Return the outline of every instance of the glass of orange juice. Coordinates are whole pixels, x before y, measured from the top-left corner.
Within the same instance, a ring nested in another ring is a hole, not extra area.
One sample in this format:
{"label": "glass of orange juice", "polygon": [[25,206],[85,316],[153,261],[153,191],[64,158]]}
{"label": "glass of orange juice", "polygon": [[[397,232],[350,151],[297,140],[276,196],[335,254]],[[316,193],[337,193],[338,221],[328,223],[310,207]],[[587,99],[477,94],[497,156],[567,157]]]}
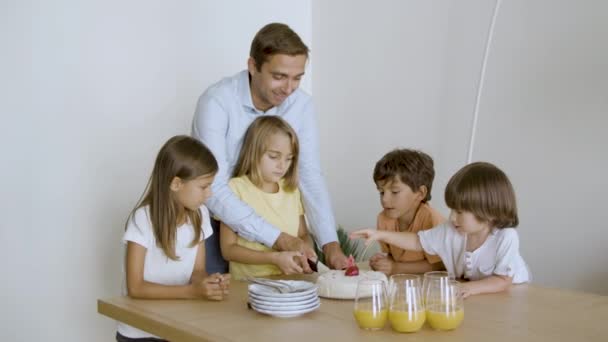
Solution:
{"label": "glass of orange juice", "polygon": [[429,324],[433,329],[440,330],[452,330],[457,328],[462,322],[464,318],[464,303],[461,291],[460,286],[456,281],[447,279],[430,281],[429,285],[428,294],[426,300],[426,318]]}
{"label": "glass of orange juice", "polygon": [[408,274],[399,274],[391,276],[390,281],[389,318],[393,330],[400,332],[416,332],[422,327],[425,321],[426,315],[422,298],[420,276]]}
{"label": "glass of orange juice", "polygon": [[426,301],[426,297],[428,296],[428,292],[429,286],[432,282],[439,281],[442,279],[450,280],[454,280],[454,277],[450,275],[447,271],[430,271],[432,272],[428,272],[424,273],[422,287],[422,291],[423,301]]}
{"label": "glass of orange juice", "polygon": [[383,329],[386,323],[388,315],[387,300],[387,296],[385,282],[381,280],[362,280],[357,283],[357,287],[354,308],[354,316],[360,328],[368,330],[376,330]]}

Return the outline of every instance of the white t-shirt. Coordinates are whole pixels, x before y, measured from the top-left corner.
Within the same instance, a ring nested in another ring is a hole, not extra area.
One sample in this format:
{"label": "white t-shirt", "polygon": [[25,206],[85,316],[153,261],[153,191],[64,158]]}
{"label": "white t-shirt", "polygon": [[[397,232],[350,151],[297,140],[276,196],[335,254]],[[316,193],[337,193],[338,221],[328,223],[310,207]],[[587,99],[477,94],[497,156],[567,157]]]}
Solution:
{"label": "white t-shirt", "polygon": [[466,251],[467,235],[459,233],[450,223],[446,222],[434,228],[418,232],[422,247],[426,253],[439,255],[448,272],[458,278],[465,278],[471,280],[479,280],[494,275],[500,275],[512,277],[513,284],[528,282],[530,278],[528,267],[519,252],[519,241],[517,231],[513,228],[493,229],[483,244],[473,252]]}
{"label": "white t-shirt", "polygon": [[[180,259],[176,261],[167,257],[162,249],[157,245],[149,215],[149,205],[136,210],[132,218],[129,222],[123,240],[125,244],[129,241],[139,244],[147,249],[144,264],[144,281],[165,285],[185,285],[189,283],[194,267],[198,246],[188,247],[194,237],[193,226],[189,222],[182,225],[177,228],[175,248],[176,254]],[[118,332],[124,336],[134,338],[157,337],[148,333],[123,323],[118,322]],[[202,228],[201,241],[212,235],[213,231],[210,222],[209,210],[203,205],[200,209],[202,216]],[[126,284],[126,270],[123,270],[123,295],[127,295]]]}

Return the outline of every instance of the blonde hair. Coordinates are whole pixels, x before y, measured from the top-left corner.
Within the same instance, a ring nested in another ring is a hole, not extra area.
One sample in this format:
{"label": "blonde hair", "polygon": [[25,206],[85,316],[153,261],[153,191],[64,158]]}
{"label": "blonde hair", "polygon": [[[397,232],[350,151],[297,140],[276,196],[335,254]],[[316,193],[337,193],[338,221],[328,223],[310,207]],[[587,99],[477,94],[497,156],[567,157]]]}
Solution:
{"label": "blonde hair", "polygon": [[[214,175],[218,170],[218,165],[216,159],[208,148],[198,140],[188,136],[181,135],[170,138],[162,147],[157,155],[152,173],[143,195],[139,202],[131,212],[127,221],[127,225],[136,210],[145,206],[149,206],[150,218],[157,244],[164,252],[167,257],[173,260],[180,260],[175,251],[175,246],[178,214],[182,209],[171,192],[170,185],[174,178],[178,177],[183,181],[189,181],[204,175]],[[194,237],[189,247],[196,247],[201,237],[202,218],[200,210],[191,211],[187,208],[183,208],[194,229]]]}
{"label": "blonde hair", "polygon": [[259,166],[262,158],[267,149],[268,140],[273,134],[280,133],[286,134],[291,140],[292,161],[289,169],[284,176],[284,187],[285,191],[294,191],[298,186],[298,174],[297,174],[299,154],[299,144],[297,135],[291,126],[284,120],[277,116],[261,116],[254,120],[247,130],[245,135],[237,162],[233,172],[233,177],[248,176],[252,183],[259,187],[263,184],[263,178]]}
{"label": "blonde hair", "polygon": [[445,198],[447,206],[451,209],[469,211],[480,221],[490,223],[492,227],[501,228],[518,226],[518,218],[515,193],[511,183],[505,173],[492,164],[485,162],[477,162],[465,166],[452,176],[445,189]]}

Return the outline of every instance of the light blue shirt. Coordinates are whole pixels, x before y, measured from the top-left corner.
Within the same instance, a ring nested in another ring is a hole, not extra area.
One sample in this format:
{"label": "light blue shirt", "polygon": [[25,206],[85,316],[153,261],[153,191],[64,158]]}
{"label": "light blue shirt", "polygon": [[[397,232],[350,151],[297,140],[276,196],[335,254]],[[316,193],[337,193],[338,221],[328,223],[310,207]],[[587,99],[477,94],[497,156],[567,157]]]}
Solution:
{"label": "light blue shirt", "polygon": [[262,243],[269,247],[273,246],[281,231],[258,216],[252,208],[237,197],[228,186],[228,181],[236,164],[246,130],[256,117],[263,115],[276,115],[281,117],[291,125],[298,135],[300,146],[299,173],[299,187],[303,198],[306,215],[312,235],[320,246],[337,240],[336,227],[329,196],[320,166],[318,129],[311,96],[298,88],[278,106],[263,112],[254,107],[251,96],[248,71],[245,70],[233,76],[225,78],[208,88],[199,99],[192,125],[192,136],[200,140],[212,151],[218,162],[219,169],[212,186],[213,195],[206,204],[213,214],[233,229],[238,234],[245,239]]}

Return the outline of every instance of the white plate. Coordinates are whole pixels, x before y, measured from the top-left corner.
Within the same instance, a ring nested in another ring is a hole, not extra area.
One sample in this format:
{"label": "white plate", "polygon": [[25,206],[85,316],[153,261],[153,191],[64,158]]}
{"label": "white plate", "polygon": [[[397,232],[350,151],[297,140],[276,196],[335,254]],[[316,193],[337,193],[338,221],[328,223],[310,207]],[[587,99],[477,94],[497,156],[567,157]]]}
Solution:
{"label": "white plate", "polygon": [[316,298],[316,300],[310,303],[302,305],[284,306],[283,307],[279,306],[260,304],[254,302],[250,302],[251,306],[257,309],[265,310],[275,312],[289,312],[301,310],[305,310],[310,309],[316,307],[320,304],[320,300]]}
{"label": "white plate", "polygon": [[257,312],[280,318],[286,318],[299,316],[313,311],[319,308],[320,306],[320,302],[319,304],[311,307],[307,309],[288,311],[283,311],[267,310],[256,308],[256,307],[252,305],[253,310],[257,311]]}
{"label": "white plate", "polygon": [[317,291],[299,296],[285,297],[281,297],[261,295],[256,294],[252,292],[249,292],[249,297],[258,300],[269,302],[294,302],[307,301],[318,297]]}
{"label": "white plate", "polygon": [[283,298],[288,297],[298,297],[315,292],[316,293],[317,289],[317,285],[313,283],[305,281],[298,281],[284,280],[283,282],[290,285],[293,288],[298,290],[297,292],[285,293],[281,293],[277,290],[271,287],[257,284],[252,284],[248,285],[248,289],[250,293],[270,297],[279,297]]}
{"label": "white plate", "polygon": [[302,301],[286,302],[276,302],[256,299],[251,297],[250,296],[249,301],[252,305],[265,306],[270,308],[274,308],[278,310],[287,308],[288,309],[295,309],[301,307],[306,307],[311,305],[316,304],[320,301],[318,297],[310,298],[312,299]]}

